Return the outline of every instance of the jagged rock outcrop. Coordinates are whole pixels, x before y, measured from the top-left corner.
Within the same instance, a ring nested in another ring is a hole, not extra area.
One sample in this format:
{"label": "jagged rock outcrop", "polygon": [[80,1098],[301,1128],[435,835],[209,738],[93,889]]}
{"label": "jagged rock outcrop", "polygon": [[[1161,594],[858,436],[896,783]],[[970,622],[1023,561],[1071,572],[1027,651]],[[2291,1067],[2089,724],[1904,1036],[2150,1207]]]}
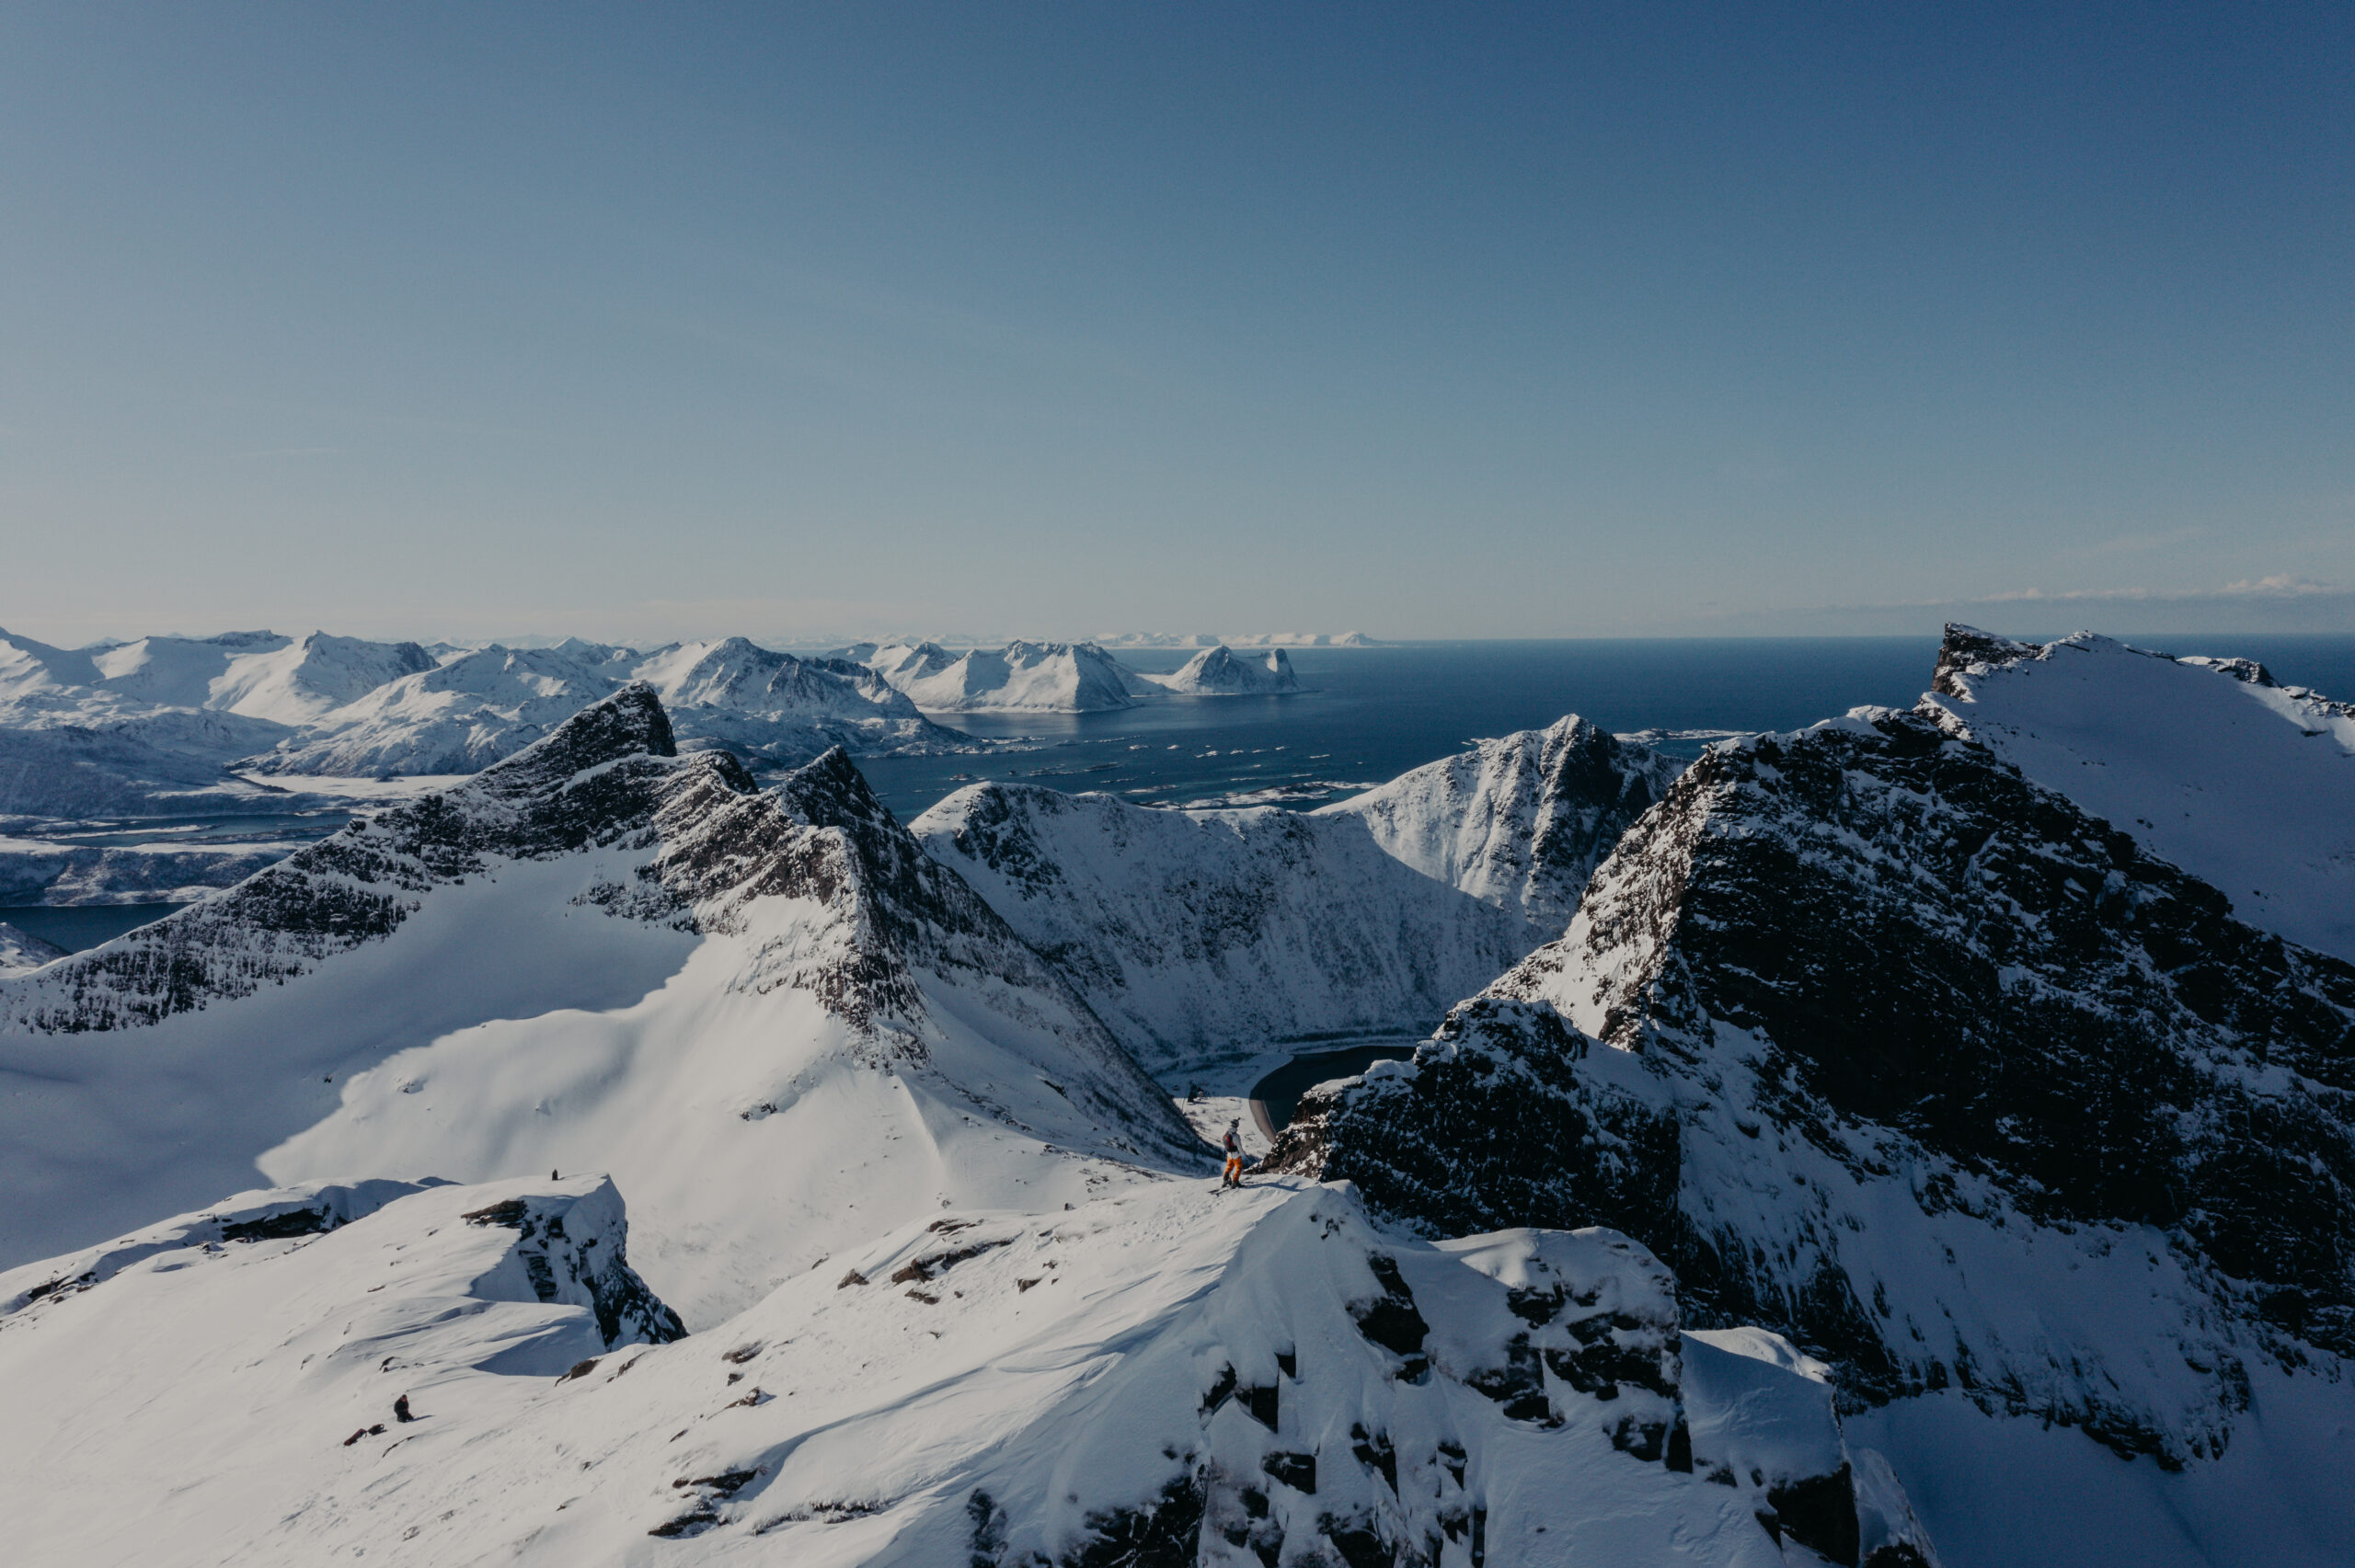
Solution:
{"label": "jagged rock outcrop", "polygon": [[[1500,979],[1415,1059],[1308,1099],[1273,1156],[1277,1168],[1356,1176],[1377,1205],[1442,1229],[1478,1220],[1571,1224],[1609,1217],[1666,1256],[1702,1321],[1765,1322],[1836,1364],[1846,1398],[1869,1402],[1951,1384],[1993,1410],[2038,1413],[2170,1463],[2223,1450],[2252,1364],[2355,1349],[2355,967],[2236,921],[2223,896],[1925,716],[1861,709],[1810,730],[1713,748],[1600,867],[1568,933]],[[1485,1132],[1498,1118],[1531,1126],[1519,1164]],[[1603,1042],[1581,1054],[1562,1022]]]}
{"label": "jagged rock outcrop", "polygon": [[972,784],[937,804],[911,825],[930,853],[974,887],[1040,951],[1058,965],[1142,1062],[1166,1072],[1233,1052],[1263,1049],[1270,1039],[1383,1029],[1419,1032],[1458,997],[1518,959],[1534,941],[1519,919],[1419,875],[1383,853],[1360,823],[1269,809],[1188,812],[1144,809],[1102,795],[1069,795],[1034,785]]}
{"label": "jagged rock outcrop", "polygon": [[1660,797],[1684,765],[1682,761],[1613,736],[1574,715],[1549,727],[1479,742],[1475,750],[1417,768],[1370,792],[1319,808],[1317,814],[1361,819],[1385,851],[1421,873],[1523,917],[1548,940],[1565,929],[1591,875],[1632,822]]}
{"label": "jagged rock outcrop", "polygon": [[[661,702],[640,685],[582,711],[534,746],[453,789],[388,808],[170,918],[0,987],[0,1068],[30,1087],[0,1107],[0,1258],[39,1256],[249,1181],[254,1162],[282,1184],[365,1170],[487,1180],[554,1166],[608,1168],[629,1185],[664,1294],[701,1318],[746,1301],[777,1269],[913,1208],[1091,1192],[1134,1162],[1206,1169],[1208,1151],[1066,979],[893,819],[839,750],[764,791],[727,751],[680,754]],[[931,1147],[933,1159],[896,1161],[847,1194],[835,1185],[896,1142]]]}
{"label": "jagged rock outcrop", "polygon": [[1965,626],[1947,626],[1933,688],[1919,710],[1952,733],[1974,738],[2029,776],[2223,892],[2240,919],[2293,941],[2355,962],[2355,706],[2276,681],[2264,666],[2245,658],[2171,658],[2087,633],[2042,646],[2013,642]]}

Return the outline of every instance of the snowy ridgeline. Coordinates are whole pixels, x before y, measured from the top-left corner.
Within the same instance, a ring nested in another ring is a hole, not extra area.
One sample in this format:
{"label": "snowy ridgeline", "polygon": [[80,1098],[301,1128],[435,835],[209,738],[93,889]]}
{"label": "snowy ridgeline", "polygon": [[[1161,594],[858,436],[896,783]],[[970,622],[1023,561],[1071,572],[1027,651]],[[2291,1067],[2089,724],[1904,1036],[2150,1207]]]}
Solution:
{"label": "snowy ridgeline", "polygon": [[798,1563],[1103,1563],[1691,1562],[1765,1568],[1798,1560],[1897,1566],[1936,1560],[1887,1460],[1848,1442],[1820,1366],[1760,1330],[1680,1333],[1672,1281],[1643,1248],[1606,1231],[1511,1231],[1435,1245],[1382,1233],[1346,1192],[1269,1185],[1231,1195],[1169,1181],[1042,1213],[950,1207],[823,1259],[720,1326],[690,1338],[635,1275],[613,1184],[595,1178],[419,1188],[389,1182],[256,1193],[0,1280],[0,1380],[15,1414],[0,1429],[0,1495],[15,1550],[40,1562],[310,1563],[360,1555],[402,1562],[717,1561],[755,1552]]}
{"label": "snowy ridgeline", "polygon": [[[581,714],[529,750],[445,794],[395,807],[160,924],[0,985],[0,1065],[27,1090],[0,1102],[0,1382],[12,1410],[0,1488],[17,1539],[59,1560],[306,1562],[348,1551],[444,1562],[457,1542],[516,1541],[525,1560],[619,1560],[659,1538],[695,1556],[778,1534],[795,1561],[1096,1562],[1139,1545],[1213,1562],[1404,1551],[1443,1564],[1526,1558],[1542,1535],[1638,1557],[1699,1540],[1707,1562],[1776,1562],[1776,1534],[1901,1564],[1919,1532],[1885,1466],[1844,1447],[1828,1391],[1784,1350],[1728,1383],[1678,1342],[1671,1281],[1640,1246],[1612,1236],[1534,1233],[1440,1249],[1372,1229],[1350,1196],[1286,1183],[1220,1196],[1205,1149],[1063,977],[883,810],[838,753],[762,792],[725,753],[679,754],[658,702],[633,690]],[[289,1190],[219,1201],[256,1164]],[[1786,1391],[1763,1402],[1709,1393],[1747,1377]],[[672,1308],[695,1336],[661,1351],[629,1347],[668,1336]],[[139,1452],[107,1454],[90,1435],[111,1428]],[[626,1264],[615,1192],[633,1208]]]}
{"label": "snowy ridgeline", "polygon": [[[1,983],[0,1399],[39,1415],[0,1436],[0,1503],[57,1560],[620,1560],[779,1551],[820,1562],[1692,1561],[1701,1563],[2335,1562],[2349,1519],[2355,969],[2268,933],[2198,876],[1959,732],[1952,698],[1716,748],[1689,770],[1570,719],[1433,764],[1327,814],[1163,813],[1019,786],[969,789],[902,830],[836,753],[762,791],[729,754],[683,752],[660,700],[631,688],[455,789],[396,805],[160,925]],[[1258,1189],[1214,1194],[1207,1152],[1136,1059],[1176,1077],[1214,1054],[1442,1010],[1450,1014],[1415,1059],[1309,1094]],[[2005,680],[1960,631],[1940,663]]]}
{"label": "snowy ridgeline", "polygon": [[923,711],[1091,712],[1170,698],[1282,694],[1298,685],[1282,647],[1246,657],[1214,645],[1167,676],[1132,671],[1097,645],[1025,644],[953,654],[931,643],[842,650],[850,657],[793,657],[737,637],[674,645],[649,652],[574,639],[545,648],[459,647],[249,632],[208,638],[159,637],[69,651],[0,631],[0,816],[88,818],[180,811],[284,811],[319,804],[236,775],[240,772],[333,794],[304,780],[473,773],[530,743],[571,715],[635,681],[651,685],[670,710],[683,744],[729,749],[749,760],[791,766],[839,745],[865,756],[961,751],[976,743],[924,717]]}
{"label": "snowy ridgeline", "polygon": [[952,650],[936,643],[859,644],[837,650],[837,656],[869,668],[925,712],[1109,712],[1173,696],[1214,697],[1282,694],[1299,689],[1288,655],[1280,647],[1258,658],[1240,657],[1223,645],[1204,648],[1173,674],[1150,674],[1131,670],[1099,645],[1015,642],[996,649]]}
{"label": "snowy ridgeline", "polygon": [[2172,658],[2085,634],[2039,647],[1954,627],[1939,661],[1929,704],[1955,733],[1968,735],[2027,774],[2222,890],[2243,920],[2307,945],[2355,960],[2355,705],[2277,683],[2262,665],[2238,658]]}

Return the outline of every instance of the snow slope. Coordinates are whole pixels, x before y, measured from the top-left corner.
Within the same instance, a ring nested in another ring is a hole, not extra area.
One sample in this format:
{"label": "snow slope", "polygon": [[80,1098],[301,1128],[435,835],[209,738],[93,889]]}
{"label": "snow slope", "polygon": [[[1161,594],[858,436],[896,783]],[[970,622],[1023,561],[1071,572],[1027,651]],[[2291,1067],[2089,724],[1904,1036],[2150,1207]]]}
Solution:
{"label": "snow slope", "polygon": [[28,972],[65,955],[64,951],[6,922],[0,922],[0,976]]}
{"label": "snow slope", "polygon": [[[1166,1179],[1051,1212],[953,1209],[905,1224],[802,1272],[715,1332],[679,1341],[624,1262],[613,1185],[586,1178],[401,1192],[393,1183],[253,1194],[79,1256],[0,1278],[0,1502],[17,1551],[75,1563],[620,1562],[769,1560],[814,1564],[1432,1563],[1665,1561],[1748,1568],[1832,1559],[1889,1568],[1936,1561],[1878,1457],[1848,1447],[1827,1398],[1768,1336],[1679,1353],[1677,1310],[1664,1268],[1610,1232],[1513,1231],[1436,1246],[1384,1237],[1344,1192],[1269,1185],[1230,1195]],[[404,1393],[419,1421],[391,1420]]]}
{"label": "snow slope", "polygon": [[1478,742],[1474,750],[1415,769],[1368,793],[1318,808],[1316,815],[1361,819],[1385,851],[1418,871],[1499,908],[1520,912],[1547,939],[1565,929],[1592,872],[1632,822],[1660,797],[1685,764],[1638,744],[1618,739],[1574,715],[1545,727]]}
{"label": "snow slope", "polygon": [[390,680],[431,667],[432,658],[415,643],[386,644],[313,633],[300,640],[264,631],[224,634],[211,637],[153,636],[69,653],[0,632],[0,705],[40,698],[54,704],[71,704],[92,715],[163,707],[218,710],[298,727]]}
{"label": "snow slope", "polygon": [[429,651],[414,642],[385,643],[332,635],[316,630],[299,640],[287,639],[283,647],[235,658],[210,682],[201,704],[300,727],[316,722],[329,713],[393,681],[436,667]]}
{"label": "snow slope", "polygon": [[549,648],[512,649],[494,645],[386,683],[321,716],[302,734],[252,762],[265,773],[445,773],[476,772],[529,744],[620,685],[635,658],[630,650],[575,640]]}
{"label": "snow slope", "polygon": [[167,920],[0,988],[0,1264],[43,1255],[250,1184],[257,1162],[275,1182],[376,1175],[485,1180],[557,1167],[609,1169],[635,1195],[647,1273],[692,1322],[713,1322],[840,1243],[949,1201],[1049,1205],[1132,1178],[1129,1163],[1207,1164],[1198,1139],[1063,979],[891,819],[838,751],[764,793],[727,752],[678,756],[658,699],[636,686],[572,717],[541,742],[457,788],[393,807]]}
{"label": "snow slope", "polygon": [[1042,787],[990,783],[970,785],[934,806],[910,826],[935,858],[953,868],[1063,972],[1144,1065],[1165,1074],[1223,1054],[1261,1049],[1272,1039],[1377,1028],[1419,1030],[1443,1013],[1452,997],[1485,983],[1540,939],[1517,918],[1427,878],[1384,853],[1361,823],[1266,809],[1182,813],[1137,807],[1105,795],[1066,795]]}
{"label": "snow slope", "polygon": [[2021,770],[2224,892],[2243,921],[2309,946],[2355,961],[2355,707],[2276,682],[2263,667],[2244,659],[2170,658],[2087,633],[2039,647],[1950,624],[1925,707]]}

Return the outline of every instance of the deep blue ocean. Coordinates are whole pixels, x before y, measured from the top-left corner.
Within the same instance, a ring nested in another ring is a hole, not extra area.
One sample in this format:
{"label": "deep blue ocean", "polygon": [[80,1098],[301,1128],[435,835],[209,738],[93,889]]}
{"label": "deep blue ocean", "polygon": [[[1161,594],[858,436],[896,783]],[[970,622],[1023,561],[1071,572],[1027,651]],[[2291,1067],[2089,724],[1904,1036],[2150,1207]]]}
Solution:
{"label": "deep blue ocean", "polygon": [[[1662,750],[1696,755],[1709,733],[1794,729],[1866,704],[1910,707],[1931,684],[1938,639],[1928,637],[1429,642],[1358,649],[1288,649],[1303,691],[1281,697],[1178,700],[1110,714],[1071,715],[934,715],[980,738],[1028,738],[1028,749],[978,756],[863,760],[862,770],[903,821],[973,779],[1024,779],[1066,791],[1098,790],[1150,805],[1225,805],[1257,799],[1306,809],[1466,748],[1471,740],[1547,725],[1572,713],[1615,732],[1669,731]],[[2230,636],[2133,640],[2175,653],[2232,653],[2263,661],[2281,681],[2355,697],[2355,635]],[[1122,650],[1117,656],[1133,668],[1157,672],[1178,669],[1186,651]]]}

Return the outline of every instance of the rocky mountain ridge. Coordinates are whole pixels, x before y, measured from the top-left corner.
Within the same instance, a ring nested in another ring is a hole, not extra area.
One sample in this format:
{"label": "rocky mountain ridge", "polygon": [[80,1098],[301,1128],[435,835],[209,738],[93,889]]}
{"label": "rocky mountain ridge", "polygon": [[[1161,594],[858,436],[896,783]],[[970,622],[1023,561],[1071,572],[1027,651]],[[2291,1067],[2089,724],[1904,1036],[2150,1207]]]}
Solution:
{"label": "rocky mountain ridge", "polygon": [[[11,1260],[222,1189],[258,1161],[280,1183],[362,1170],[484,1179],[592,1161],[632,1184],[657,1271],[694,1317],[747,1299],[782,1257],[825,1251],[827,1236],[952,1195],[1005,1202],[1023,1191],[1087,1193],[1139,1160],[1182,1169],[1207,1157],[1181,1117],[1063,979],[890,818],[839,751],[762,791],[729,752],[679,754],[659,697],[632,686],[458,787],[389,808],[173,917],[0,986],[0,1069],[40,1087],[0,1106],[0,1184],[17,1198],[0,1238]],[[936,1148],[937,1163],[882,1162],[891,1177],[851,1175],[910,1139]],[[725,1245],[703,1238],[716,1206],[735,1213]]]}
{"label": "rocky mountain ridge", "polygon": [[1948,626],[1924,712],[1951,731],[1976,739],[2030,777],[2131,835],[2148,850],[2213,884],[2231,899],[2238,918],[2297,942],[2355,962],[2355,705],[2277,681],[2262,665],[2244,658],[2174,658],[2085,633],[2042,646],[2011,642],[1963,625]]}
{"label": "rocky mountain ridge", "polygon": [[1713,748],[1599,868],[1570,929],[1459,1010],[1414,1060],[1312,1097],[1272,1156],[1278,1168],[1356,1180],[1377,1207],[1446,1230],[1507,1213],[1526,1223],[1612,1223],[1660,1249],[1698,1315],[1766,1322],[1837,1366],[1846,1398],[1862,1405],[1951,1385],[1990,1409],[2037,1414],[2176,1465],[2223,1450],[2256,1365],[2333,1364],[2350,1348],[2349,1182],[2355,1177],[2355,968],[2238,922],[2223,896],[1922,715],[1865,709],[1809,730]]}

